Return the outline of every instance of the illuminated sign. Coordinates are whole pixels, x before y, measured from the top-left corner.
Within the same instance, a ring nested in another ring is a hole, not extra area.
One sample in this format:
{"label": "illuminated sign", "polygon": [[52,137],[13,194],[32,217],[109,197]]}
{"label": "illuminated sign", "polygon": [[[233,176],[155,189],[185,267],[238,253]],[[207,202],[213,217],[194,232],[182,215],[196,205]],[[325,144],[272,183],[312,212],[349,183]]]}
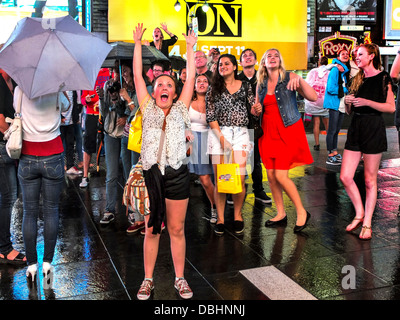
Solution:
{"label": "illuminated sign", "polygon": [[357,42],[357,39],[353,37],[345,35],[341,35],[339,31],[334,35],[330,36],[319,41],[320,51],[322,55],[328,57],[326,58],[332,59],[337,57],[338,52],[344,49],[350,54],[354,47]]}
{"label": "illuminated sign", "polygon": [[201,5],[196,5],[196,1],[188,1],[189,11],[185,3],[179,12],[175,11],[174,6],[175,0],[155,0],[141,1],[139,6],[137,1],[113,0],[109,2],[108,22],[109,30],[109,42],[122,41],[132,41],[132,32],[137,23],[143,23],[147,30],[143,38],[148,41],[152,41],[152,32],[162,22],[167,24],[168,30],[178,36],[178,42],[169,48],[169,55],[182,56],[186,53],[186,46],[182,33],[186,33],[191,20],[190,12],[194,11],[197,18],[198,38],[197,49],[203,51],[207,54],[211,48],[216,47],[223,53],[229,53],[235,55],[239,61],[241,52],[246,48],[252,48],[256,53],[259,61],[266,49],[275,48],[281,50],[287,70],[298,70],[307,68],[307,0],[268,1],[260,7],[260,0],[208,0],[209,9],[206,13],[202,11]]}
{"label": "illuminated sign", "polygon": [[[25,17],[31,17],[35,12],[35,4],[38,0],[20,0],[16,1],[12,0],[2,0],[0,3],[0,43],[6,42],[18,22]],[[69,4],[68,0],[47,0],[46,5],[43,9],[43,18],[52,18],[64,16],[69,14]],[[78,15],[72,17],[82,23],[82,0],[78,0],[77,3],[74,14]]]}
{"label": "illuminated sign", "polygon": [[242,37],[242,4],[223,3],[219,4],[213,4],[207,12],[203,11],[200,6],[195,7],[197,3],[189,3],[189,7],[197,9],[195,13],[199,20],[199,36],[224,37]]}
{"label": "illuminated sign", "polygon": [[92,13],[91,0],[85,0],[86,9],[85,24],[87,30],[90,31],[91,31],[91,17]]}
{"label": "illuminated sign", "polygon": [[317,0],[317,19],[320,24],[345,24],[343,25],[361,23],[363,24],[376,23],[376,14],[377,0],[372,0],[368,1],[362,0]]}
{"label": "illuminated sign", "polygon": [[395,40],[400,40],[400,0],[386,0],[385,3],[385,24],[384,39]]}

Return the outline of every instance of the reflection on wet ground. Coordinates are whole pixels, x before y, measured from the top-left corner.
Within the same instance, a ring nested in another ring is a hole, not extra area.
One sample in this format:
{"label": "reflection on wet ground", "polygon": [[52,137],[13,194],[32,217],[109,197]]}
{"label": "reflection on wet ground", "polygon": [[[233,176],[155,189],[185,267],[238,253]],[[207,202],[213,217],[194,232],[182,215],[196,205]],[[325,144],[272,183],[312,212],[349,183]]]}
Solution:
{"label": "reflection on wet ground", "polygon": [[[243,209],[245,228],[243,235],[237,237],[232,230],[232,207],[226,207],[226,231],[223,237],[216,236],[208,220],[210,211],[206,196],[199,184],[191,183],[191,196],[186,221],[187,254],[185,275],[194,292],[193,300],[265,300],[271,298],[248,279],[239,271],[273,266],[317,299],[338,300],[365,299],[381,299],[394,300],[400,298],[400,238],[398,217],[400,201],[400,160],[397,133],[394,128],[388,128],[389,151],[384,154],[378,177],[379,188],[378,197],[373,223],[373,239],[367,242],[358,240],[358,233],[345,233],[345,227],[354,217],[354,210],[339,179],[339,168],[326,166],[325,138],[321,136],[321,151],[313,151],[313,136],[309,132],[308,139],[315,162],[311,165],[294,169],[290,173],[299,190],[305,206],[312,216],[309,226],[300,234],[293,234],[293,228],[296,220],[294,206],[285,198],[288,217],[288,227],[264,228],[265,221],[274,216],[275,205],[263,205],[254,201],[251,185],[251,176],[247,179],[248,193]],[[128,225],[125,209],[121,206],[114,222],[106,227],[98,224],[105,206],[105,172],[103,167],[99,174],[93,174],[89,189],[79,189],[80,178],[66,178],[66,186],[61,199],[60,231],[53,263],[55,271],[51,278],[44,279],[40,268],[37,281],[33,284],[26,281],[25,268],[0,265],[0,300],[44,300],[59,299],[82,300],[104,299],[109,300],[135,300],[137,290],[144,276],[142,247],[144,238],[139,234],[129,235],[125,232]],[[154,276],[155,288],[152,300],[175,300],[179,299],[173,288],[174,273],[167,234],[165,230],[161,240],[159,253]],[[12,233],[15,248],[24,251],[21,231],[22,205],[18,201],[14,209]],[[362,163],[355,176],[360,187],[363,183]],[[42,227],[38,242],[39,258],[43,253]],[[346,135],[339,135],[339,148],[343,147]],[[264,186],[270,196],[268,182],[264,181]]]}

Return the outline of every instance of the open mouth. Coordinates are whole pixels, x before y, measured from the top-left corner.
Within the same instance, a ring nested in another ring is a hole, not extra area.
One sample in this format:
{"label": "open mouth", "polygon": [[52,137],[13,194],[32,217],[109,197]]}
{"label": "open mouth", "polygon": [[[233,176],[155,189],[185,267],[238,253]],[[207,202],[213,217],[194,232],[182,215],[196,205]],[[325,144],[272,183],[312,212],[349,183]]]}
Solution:
{"label": "open mouth", "polygon": [[168,101],[169,95],[167,93],[163,93],[162,95],[161,93],[161,101],[164,102]]}

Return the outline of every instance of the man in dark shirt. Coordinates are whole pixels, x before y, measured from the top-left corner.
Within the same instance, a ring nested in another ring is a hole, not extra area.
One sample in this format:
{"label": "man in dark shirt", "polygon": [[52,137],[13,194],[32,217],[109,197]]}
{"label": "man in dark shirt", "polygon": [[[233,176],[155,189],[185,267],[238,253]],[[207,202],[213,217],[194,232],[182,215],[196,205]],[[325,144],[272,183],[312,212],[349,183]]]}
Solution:
{"label": "man in dark shirt", "polygon": [[[257,83],[255,66],[257,62],[256,54],[253,50],[248,48],[244,50],[241,54],[240,59],[240,63],[244,70],[238,76],[239,80],[250,82],[254,95],[256,94],[256,87]],[[264,190],[262,180],[263,179],[262,172],[261,162],[258,145],[258,140],[254,140],[254,168],[252,173],[253,185],[253,190],[255,197],[255,199],[264,203],[270,203],[272,202],[271,198],[267,196]]]}
{"label": "man in dark shirt", "polygon": [[212,74],[212,73],[207,67],[207,58],[204,52],[200,50],[196,50],[194,54],[195,61],[196,75],[202,74],[206,74],[211,80]]}

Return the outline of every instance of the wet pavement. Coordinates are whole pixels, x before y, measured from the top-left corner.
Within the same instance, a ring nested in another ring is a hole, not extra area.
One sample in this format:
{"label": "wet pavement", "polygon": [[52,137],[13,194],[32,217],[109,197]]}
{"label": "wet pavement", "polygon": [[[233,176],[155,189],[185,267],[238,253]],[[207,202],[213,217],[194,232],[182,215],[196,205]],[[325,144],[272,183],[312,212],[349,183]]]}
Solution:
{"label": "wet pavement", "polygon": [[[400,298],[400,238],[398,217],[400,201],[400,158],[397,131],[393,128],[387,128],[389,151],[384,154],[378,177],[378,198],[373,223],[373,237],[371,241],[360,241],[357,233],[346,233],[345,228],[355,215],[352,205],[339,179],[339,168],[326,165],[325,136],[321,136],[321,151],[313,151],[313,133],[306,134],[315,162],[311,165],[290,170],[291,177],[298,187],[304,205],[312,216],[308,227],[300,234],[294,234],[293,229],[296,220],[294,207],[285,195],[285,201],[288,217],[288,227],[266,228],[264,222],[274,216],[275,205],[263,205],[254,201],[251,185],[251,177],[247,178],[248,192],[243,209],[245,229],[241,236],[235,235],[232,230],[233,207],[226,206],[226,233],[222,236],[215,235],[209,221],[210,208],[205,194],[200,185],[192,183],[186,223],[187,246],[185,276],[194,292],[193,301],[295,299],[342,300],[364,299],[369,300],[395,300]],[[90,185],[87,189],[79,189],[80,177],[66,178],[66,186],[61,199],[60,228],[54,260],[55,273],[50,282],[44,280],[40,271],[36,286],[29,285],[25,276],[26,267],[15,267],[8,265],[0,265],[0,300],[136,300],[136,293],[144,277],[143,264],[143,237],[140,233],[132,235],[125,233],[128,226],[125,208],[121,206],[114,222],[106,226],[98,224],[105,206],[105,171],[103,163],[99,174],[92,174]],[[160,248],[154,275],[155,289],[151,300],[180,300],[173,287],[174,273],[167,232],[163,231],[160,243]],[[13,211],[12,231],[15,248],[24,251],[21,232],[22,206],[18,200]],[[41,225],[38,241],[39,258],[43,255],[43,230]],[[356,174],[358,184],[363,185],[362,164]],[[343,148],[346,130],[342,130],[339,140],[339,150]],[[267,194],[271,195],[266,178],[264,184]]]}

